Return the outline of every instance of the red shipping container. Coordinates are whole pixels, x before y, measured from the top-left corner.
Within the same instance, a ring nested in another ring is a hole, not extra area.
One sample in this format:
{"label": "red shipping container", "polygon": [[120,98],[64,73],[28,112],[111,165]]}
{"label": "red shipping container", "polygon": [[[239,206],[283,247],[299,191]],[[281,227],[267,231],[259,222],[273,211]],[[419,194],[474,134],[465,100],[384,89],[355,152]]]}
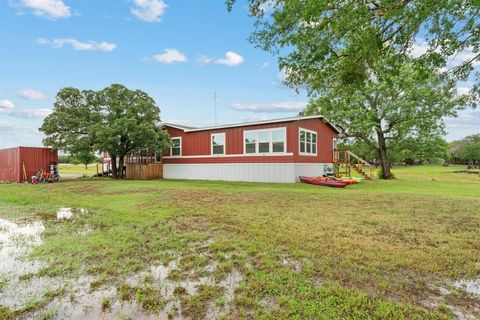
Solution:
{"label": "red shipping container", "polygon": [[25,181],[30,181],[31,177],[37,173],[39,169],[49,170],[49,164],[58,164],[58,151],[51,148],[35,147],[14,147],[16,148],[0,149],[0,181],[20,182]]}

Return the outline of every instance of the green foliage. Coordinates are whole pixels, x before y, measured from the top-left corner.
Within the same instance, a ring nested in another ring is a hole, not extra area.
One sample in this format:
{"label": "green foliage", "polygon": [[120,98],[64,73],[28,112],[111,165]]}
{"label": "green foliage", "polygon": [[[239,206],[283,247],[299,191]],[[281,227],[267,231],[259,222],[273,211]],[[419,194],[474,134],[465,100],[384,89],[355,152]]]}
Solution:
{"label": "green foliage", "polygon": [[120,84],[115,84],[102,90],[98,93],[99,103],[99,112],[106,115],[101,122],[94,124],[94,131],[97,137],[96,144],[96,149],[106,151],[112,156],[118,156],[122,162],[123,157],[131,151],[142,148],[161,151],[167,147],[169,141],[167,133],[159,127],[160,117],[160,110],[153,99],[145,93],[139,90],[130,90]]}
{"label": "green foliage", "polygon": [[62,150],[70,154],[75,154],[81,152],[92,152],[96,137],[93,131],[92,124],[101,120],[101,114],[95,111],[96,92],[91,90],[81,90],[70,87],[62,89],[57,93],[54,104],[53,112],[45,118],[42,125],[39,130],[43,132],[46,136],[43,141],[44,145],[51,146],[57,149]]}
{"label": "green foliage", "polygon": [[[417,160],[428,163],[442,163],[444,159],[448,159],[448,151],[449,145],[442,136],[431,136],[426,135],[419,137],[407,137],[393,143],[389,142],[387,146],[389,151],[388,156],[389,161],[396,163],[402,163],[408,160]],[[372,162],[378,158],[378,154],[375,148],[373,148],[362,140],[356,139],[350,139],[345,143],[339,144],[339,148],[347,149],[358,155],[367,161]]]}
{"label": "green foliage", "polygon": [[470,135],[461,140],[450,142],[450,148],[449,152],[453,158],[458,160],[463,161],[475,160],[480,161],[480,134],[473,134],[475,135]]}
{"label": "green foliage", "polygon": [[[398,2],[393,0],[379,1],[335,1],[301,0],[286,1],[250,0],[250,13],[257,18],[257,29],[250,39],[254,44],[279,56],[279,67],[284,70],[287,76],[285,84],[293,88],[304,87],[311,99],[306,111],[309,114],[321,114],[334,123],[346,137],[354,137],[375,149],[383,170],[383,179],[391,178],[390,159],[395,156],[389,148],[398,145],[411,145],[413,140],[439,139],[444,133],[443,116],[456,116],[456,111],[469,105],[475,106],[475,94],[458,96],[455,89],[456,79],[465,79],[469,72],[459,72],[455,75],[444,70],[448,56],[466,48],[465,44],[479,37],[473,24],[479,9],[469,1],[459,1],[462,6],[446,1],[435,2],[428,0]],[[421,25],[427,29],[427,34],[437,36],[436,40],[426,41],[429,46],[442,46],[441,50],[431,50],[419,57],[412,54],[414,41]],[[467,25],[463,32],[456,32],[448,21]],[[462,42],[458,39],[466,33],[472,37]],[[470,49],[478,54],[479,46]],[[270,7],[270,13],[265,14],[265,7]],[[235,1],[226,1],[230,8]]]}
{"label": "green foliage", "polygon": [[70,160],[70,155],[59,155],[59,163],[63,164],[66,163],[70,163],[71,159]]}
{"label": "green foliage", "polygon": [[84,164],[85,166],[86,169],[88,165],[88,164],[93,163],[93,162],[98,160],[98,159],[93,153],[89,152],[80,152],[72,156],[72,163],[75,164]]}
{"label": "green foliage", "polygon": [[114,84],[99,91],[81,90],[74,88],[62,88],[57,95],[53,113],[46,118],[40,130],[45,133],[44,145],[49,145],[68,152],[82,163],[86,164],[94,160],[92,153],[96,151],[107,151],[113,159],[119,158],[119,169],[114,171],[114,176],[122,177],[123,158],[131,151],[141,148],[149,148],[150,150],[161,151],[167,147],[169,142],[168,134],[159,127],[160,117],[160,109],[149,95],[139,90],[130,90],[121,84]]}
{"label": "green foliage", "polygon": [[[478,20],[480,13],[480,6],[477,0],[423,0],[409,1],[387,0],[357,1],[325,0],[249,0],[250,15],[257,18],[257,29],[250,39],[259,47],[277,54],[284,47],[295,47],[300,50],[293,53],[299,57],[298,61],[311,70],[317,70],[321,73],[328,69],[336,69],[343,75],[344,80],[356,80],[365,77],[361,71],[363,61],[371,61],[381,54],[385,47],[392,47],[401,52],[412,52],[414,43],[419,40],[426,49],[421,58],[440,65],[463,50],[470,51],[469,58],[454,66],[450,69],[458,79],[466,79],[472,72],[474,63],[480,59],[480,36]],[[339,58],[343,67],[337,69],[335,65],[324,63],[333,58]],[[475,105],[478,101],[478,73],[477,82],[471,102]],[[237,0],[226,0],[227,6],[230,11]],[[311,65],[307,59],[303,59],[308,52],[312,52],[309,58],[317,62]],[[307,44],[313,45],[316,49],[311,51]],[[341,54],[338,49],[344,49]]]}

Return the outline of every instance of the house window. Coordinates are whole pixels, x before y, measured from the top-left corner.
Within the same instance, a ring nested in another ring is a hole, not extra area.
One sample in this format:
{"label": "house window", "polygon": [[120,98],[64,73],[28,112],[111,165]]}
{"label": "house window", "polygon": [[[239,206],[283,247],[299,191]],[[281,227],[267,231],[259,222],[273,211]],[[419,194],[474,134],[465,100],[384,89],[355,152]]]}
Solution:
{"label": "house window", "polygon": [[182,142],[181,137],[174,137],[176,138],[171,138],[172,145],[171,146],[171,156],[181,156],[182,152]]}
{"label": "house window", "polygon": [[211,154],[214,155],[221,155],[225,154],[225,133],[216,133],[211,135]]}
{"label": "house window", "polygon": [[245,133],[245,153],[249,154],[254,153],[258,153],[256,152],[257,132],[255,131],[248,131],[246,132]]}
{"label": "house window", "polygon": [[270,148],[271,132],[269,131],[258,131],[258,153],[268,153],[270,152]]}
{"label": "house window", "polygon": [[155,155],[155,162],[158,163],[162,161],[162,154],[160,152],[156,152]]}
{"label": "house window", "polygon": [[273,129],[250,130],[244,132],[244,149],[246,154],[255,154],[278,153],[285,153],[286,139],[286,128],[271,128]]}
{"label": "house window", "polygon": [[285,142],[286,138],[285,133],[285,128],[280,128],[282,129],[278,129],[272,130],[272,152],[275,153],[284,153],[285,151]]}
{"label": "house window", "polygon": [[305,155],[317,155],[317,133],[313,131],[305,129],[300,128],[299,133],[299,153]]}

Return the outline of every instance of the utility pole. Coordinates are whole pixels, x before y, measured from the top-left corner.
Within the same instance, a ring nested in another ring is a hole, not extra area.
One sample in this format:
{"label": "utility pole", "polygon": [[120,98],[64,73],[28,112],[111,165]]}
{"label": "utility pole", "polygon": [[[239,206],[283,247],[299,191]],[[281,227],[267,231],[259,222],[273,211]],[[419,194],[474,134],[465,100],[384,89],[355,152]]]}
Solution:
{"label": "utility pole", "polygon": [[217,106],[216,91],[214,91],[214,124],[217,125]]}

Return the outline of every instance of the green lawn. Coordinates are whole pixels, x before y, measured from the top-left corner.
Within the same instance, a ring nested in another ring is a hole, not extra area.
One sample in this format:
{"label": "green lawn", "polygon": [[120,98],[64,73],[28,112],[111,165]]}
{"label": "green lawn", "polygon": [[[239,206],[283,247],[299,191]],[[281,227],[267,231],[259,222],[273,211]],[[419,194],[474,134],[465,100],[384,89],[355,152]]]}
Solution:
{"label": "green lawn", "polygon": [[[460,313],[480,318],[480,297],[453,286],[456,279],[480,279],[480,176],[452,173],[465,167],[418,166],[394,169],[397,179],[390,181],[375,180],[339,189],[300,184],[280,184],[162,180],[152,181],[121,181],[90,179],[43,185],[0,184],[0,218],[24,223],[40,218],[46,226],[42,244],[34,249],[30,258],[46,261],[46,266],[25,278],[67,276],[72,279],[86,275],[92,277],[91,290],[114,288],[114,294],[94,302],[107,312],[114,301],[139,304],[144,313],[159,313],[175,302],[177,307],[168,309],[168,316],[181,316],[196,319],[208,318],[301,319],[449,319]],[[55,307],[56,296],[50,293],[32,307],[0,308],[0,316],[29,315],[37,309],[47,313],[47,307]],[[87,208],[92,213],[79,215],[69,222],[55,220],[55,211],[61,207]],[[152,268],[169,264],[168,275],[160,281]],[[163,281],[174,285],[173,294],[165,294]],[[128,280],[137,273],[143,274],[143,280],[133,284]],[[234,274],[238,275],[235,286],[224,285]],[[68,287],[57,295],[72,296]],[[196,284],[196,291],[188,292],[191,284]]]}
{"label": "green lawn", "polygon": [[[91,176],[97,173],[96,168],[97,164],[93,163],[88,165],[86,169],[85,166],[86,165],[78,164],[79,165],[66,163],[67,164],[60,164],[59,167],[59,171],[60,175],[65,174],[78,174]],[[101,170],[101,168],[98,169]]]}

